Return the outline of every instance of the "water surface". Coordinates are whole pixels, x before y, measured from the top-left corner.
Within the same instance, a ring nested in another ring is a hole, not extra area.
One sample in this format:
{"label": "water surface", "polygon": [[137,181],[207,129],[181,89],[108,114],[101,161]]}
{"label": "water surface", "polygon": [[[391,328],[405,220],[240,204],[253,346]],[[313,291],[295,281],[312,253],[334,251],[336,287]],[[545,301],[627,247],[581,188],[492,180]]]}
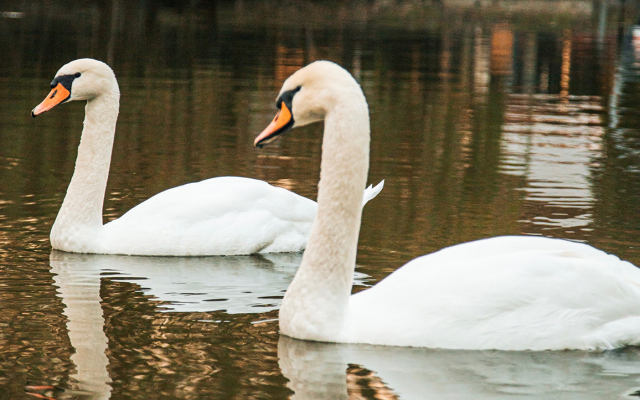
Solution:
{"label": "water surface", "polygon": [[[48,235],[72,174],[84,111],[81,103],[64,104],[34,120],[28,112],[44,98],[57,69],[74,58],[95,57],[111,64],[120,83],[121,105],[104,213],[107,222],[161,190],[222,174],[259,178],[316,199],[322,125],[295,130],[261,151],[252,147],[253,139],[275,115],[274,101],[284,78],[316,58],[338,61],[359,80],[370,104],[372,133],[370,183],[386,180],[385,190],[365,207],[359,247],[356,292],[376,282],[412,258],[459,242],[506,234],[542,235],[586,242],[640,266],[640,43],[632,25],[635,11],[577,1],[557,2],[553,14],[546,3],[431,4],[370,2],[334,3],[223,2],[210,6],[198,3],[95,1],[73,6],[61,1],[14,1],[0,4],[0,248],[0,399],[33,399],[25,390],[54,398],[131,399],[251,399],[514,398],[603,399],[624,398],[640,389],[640,357],[636,348],[612,352],[471,352],[304,343],[278,336],[277,308],[300,260],[300,254],[233,257],[171,258],[77,255],[51,251]],[[62,390],[41,390],[35,385],[52,385]]]}

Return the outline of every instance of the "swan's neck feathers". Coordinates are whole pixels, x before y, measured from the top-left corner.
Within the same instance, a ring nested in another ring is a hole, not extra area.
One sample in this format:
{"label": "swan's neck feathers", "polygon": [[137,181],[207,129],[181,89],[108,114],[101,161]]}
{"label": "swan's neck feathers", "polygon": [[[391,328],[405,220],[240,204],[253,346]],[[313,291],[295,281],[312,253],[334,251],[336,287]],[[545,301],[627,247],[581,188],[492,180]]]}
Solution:
{"label": "swan's neck feathers", "polygon": [[301,265],[284,298],[280,313],[280,328],[284,334],[299,338],[323,341],[334,341],[343,325],[351,292],[361,218],[362,190],[366,183],[369,161],[369,146],[370,136],[368,107],[361,90],[354,80],[352,89],[341,95],[339,103],[326,112],[322,151],[321,174],[318,196],[318,211]]}
{"label": "swan's neck feathers", "polygon": [[[119,92],[116,85],[115,90],[101,95],[88,101],[86,106],[84,125],[77,156],[75,170],[62,205],[51,231],[51,242],[54,247],[63,250],[67,249],[67,243],[72,242],[78,243],[87,242],[87,246],[95,239],[103,223],[102,211],[108,176],[119,106]],[[92,251],[90,247],[85,251]]]}

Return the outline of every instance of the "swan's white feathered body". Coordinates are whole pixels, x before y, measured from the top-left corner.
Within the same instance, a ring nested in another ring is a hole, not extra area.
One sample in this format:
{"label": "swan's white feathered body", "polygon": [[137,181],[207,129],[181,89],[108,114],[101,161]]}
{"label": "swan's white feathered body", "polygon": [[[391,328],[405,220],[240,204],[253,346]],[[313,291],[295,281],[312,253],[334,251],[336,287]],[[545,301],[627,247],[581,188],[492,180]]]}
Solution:
{"label": "swan's white feathered body", "polygon": [[[120,218],[103,226],[102,212],[119,106],[119,88],[113,71],[104,63],[89,59],[80,59],[68,63],[59,70],[53,82],[51,94],[31,112],[35,116],[67,100],[87,100],[85,119],[74,174],[50,235],[52,247],[63,251],[87,253],[176,256],[235,255],[263,252],[295,252],[304,250],[317,209],[316,203],[284,189],[272,186],[263,181],[238,177],[219,177],[170,189],[158,194],[132,209]],[[382,183],[365,191],[362,205],[378,194],[382,187]]]}
{"label": "swan's white feathered body", "polygon": [[412,260],[376,285],[351,297],[348,306],[348,313],[339,341],[362,343],[445,348],[523,350],[612,348],[640,343],[640,273],[634,265],[585,244],[541,237],[505,236],[464,243]]}
{"label": "swan's white feathered body", "polygon": [[283,300],[279,321],[282,333],[295,338],[319,341],[461,349],[495,349],[512,350],[581,349],[609,348],[640,344],[640,271],[631,264],[587,245],[564,240],[527,236],[498,237],[453,246],[411,261],[371,288],[350,296],[361,214],[356,190],[366,179],[368,169],[369,119],[366,101],[359,86],[347,71],[330,62],[318,61],[296,72],[284,84],[277,102],[282,109],[274,121],[255,141],[258,146],[269,142],[288,128],[323,120],[325,125],[317,217],[300,267]]}
{"label": "swan's white feathered body", "polygon": [[318,205],[313,201],[281,188],[275,187],[263,181],[238,177],[218,177],[169,189],[154,196],[127,212],[119,218],[106,224],[82,252],[113,254],[188,255],[249,254],[263,252],[285,252],[304,250]]}

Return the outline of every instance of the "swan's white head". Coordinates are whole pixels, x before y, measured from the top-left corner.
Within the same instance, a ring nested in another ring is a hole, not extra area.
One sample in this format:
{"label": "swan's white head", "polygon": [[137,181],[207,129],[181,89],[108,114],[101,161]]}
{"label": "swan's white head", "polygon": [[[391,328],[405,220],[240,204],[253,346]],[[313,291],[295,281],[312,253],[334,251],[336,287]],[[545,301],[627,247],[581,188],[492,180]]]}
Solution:
{"label": "swan's white head", "polygon": [[72,61],[64,65],[56,74],[51,84],[51,91],[44,101],[32,110],[32,116],[34,117],[49,110],[57,105],[67,101],[80,100],[91,100],[105,93],[115,93],[119,95],[119,91],[115,75],[111,68],[106,64],[97,60],[86,58]]}
{"label": "swan's white head", "polygon": [[337,100],[344,96],[346,91],[363,98],[362,92],[358,84],[348,71],[333,62],[327,61],[316,61],[295,72],[284,83],[276,101],[276,106],[279,110],[271,124],[255,139],[254,144],[259,148],[272,141],[279,135],[293,128],[324,120],[326,114],[336,106]]}

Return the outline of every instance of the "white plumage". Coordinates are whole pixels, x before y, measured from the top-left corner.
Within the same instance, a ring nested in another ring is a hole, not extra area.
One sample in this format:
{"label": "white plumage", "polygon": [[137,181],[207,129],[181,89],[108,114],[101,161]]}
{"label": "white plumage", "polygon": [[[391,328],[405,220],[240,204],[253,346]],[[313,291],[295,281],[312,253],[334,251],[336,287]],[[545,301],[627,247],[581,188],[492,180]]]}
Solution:
{"label": "white plumage", "polygon": [[142,248],[145,254],[162,255],[219,255],[301,251],[305,248],[311,225],[318,205],[313,201],[281,188],[275,187],[263,181],[238,177],[218,177],[166,190],[152,197],[127,212],[119,218],[105,225],[99,240],[104,249],[101,253],[112,253],[111,249],[118,249],[117,253],[140,254]]}
{"label": "white plumage", "polygon": [[358,337],[358,342],[395,345],[448,348],[522,350],[613,348],[640,342],[640,273],[635,266],[585,244],[540,237],[506,236],[475,241],[454,246],[414,259],[370,289],[351,296],[343,333],[346,342]]}
{"label": "white plumage", "polygon": [[[52,84],[52,92],[32,113],[36,116],[67,100],[87,100],[83,132],[79,147],[75,170],[66,195],[50,235],[52,248],[70,252],[114,254],[178,256],[225,255],[277,252],[295,252],[304,250],[317,209],[316,202],[259,180],[239,177],[218,177],[170,189],[156,195],[135,207],[121,217],[105,225],[102,224],[102,210],[119,107],[119,88],[113,71],[104,63],[90,59],[80,59],[68,63],[59,70]],[[362,205],[377,195],[382,188],[381,182],[377,187],[365,190]]]}
{"label": "white plumage", "polygon": [[[325,121],[321,175],[318,198],[319,211],[301,265],[283,300],[279,321],[282,333],[295,338],[319,341],[458,349],[542,350],[551,349],[604,349],[640,344],[640,272],[635,266],[587,245],[564,240],[529,236],[511,236],[491,238],[453,246],[411,261],[371,288],[350,296],[361,213],[355,188],[365,181],[368,169],[369,120],[366,101],[359,86],[347,71],[330,62],[318,61],[298,71],[285,81],[280,96],[295,95],[282,103],[295,122],[294,127],[321,120]],[[257,146],[267,142],[284,131],[277,126],[289,127],[281,121],[266,129],[256,140]]]}

